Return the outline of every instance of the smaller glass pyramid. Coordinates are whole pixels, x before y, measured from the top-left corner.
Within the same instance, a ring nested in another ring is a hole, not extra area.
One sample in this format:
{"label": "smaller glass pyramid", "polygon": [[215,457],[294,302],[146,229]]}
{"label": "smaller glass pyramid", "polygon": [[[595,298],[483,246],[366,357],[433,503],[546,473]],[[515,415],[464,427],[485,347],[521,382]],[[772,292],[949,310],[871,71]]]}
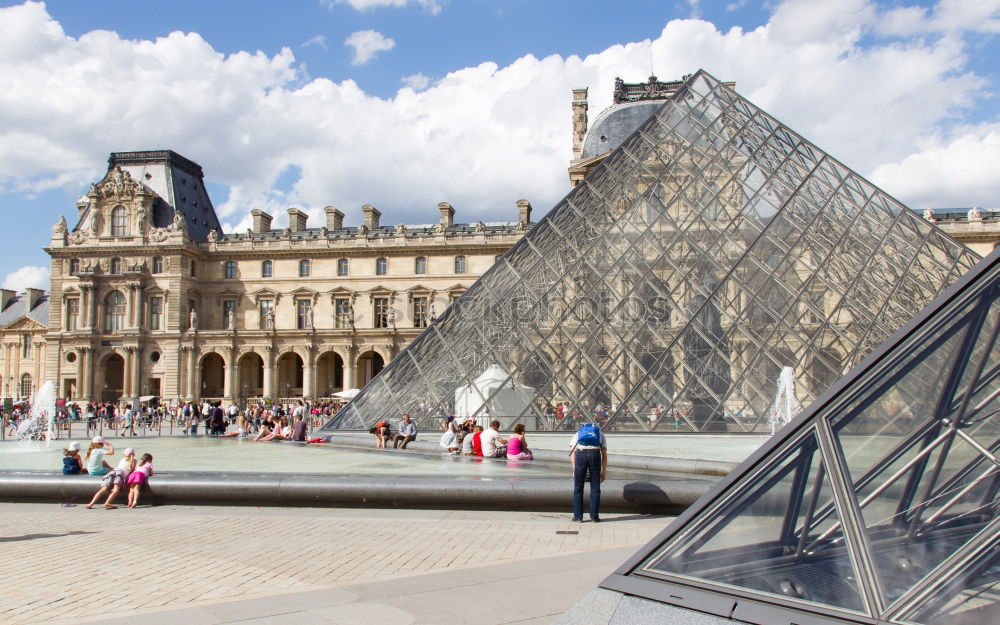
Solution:
{"label": "smaller glass pyramid", "polygon": [[[793,610],[838,622],[915,623],[933,625],[1000,624],[1000,495],[1000,253],[999,249],[864,361],[601,586],[754,623],[778,622],[780,611]],[[684,601],[693,593],[699,597],[698,607]]]}

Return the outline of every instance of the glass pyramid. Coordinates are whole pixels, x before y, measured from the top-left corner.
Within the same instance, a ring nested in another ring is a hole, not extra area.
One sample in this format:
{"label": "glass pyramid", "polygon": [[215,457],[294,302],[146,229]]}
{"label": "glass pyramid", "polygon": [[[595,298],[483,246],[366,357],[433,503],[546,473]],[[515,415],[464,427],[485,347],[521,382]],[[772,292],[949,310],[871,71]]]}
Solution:
{"label": "glass pyramid", "polygon": [[407,411],[421,426],[433,428],[447,415],[500,420],[505,429],[518,422],[533,430],[571,430],[592,417],[611,431],[771,431],[792,417],[775,408],[779,375],[788,366],[795,372],[795,405],[806,405],[975,263],[979,257],[707,74],[699,71],[653,115],[367,386],[326,428],[362,430]]}
{"label": "glass pyramid", "polygon": [[[1000,622],[1000,458],[1000,254],[998,250],[893,337],[670,526],[601,586],[750,623],[862,622],[967,625]],[[786,616],[789,610],[810,614],[816,618]]]}

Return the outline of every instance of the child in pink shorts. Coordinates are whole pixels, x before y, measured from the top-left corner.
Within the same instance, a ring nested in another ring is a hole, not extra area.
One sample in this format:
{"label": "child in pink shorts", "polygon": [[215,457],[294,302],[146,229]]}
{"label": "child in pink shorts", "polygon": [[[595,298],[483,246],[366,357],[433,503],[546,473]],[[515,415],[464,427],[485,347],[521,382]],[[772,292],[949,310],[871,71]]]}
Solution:
{"label": "child in pink shorts", "polygon": [[152,462],[153,458],[151,454],[145,452],[142,456],[138,465],[135,469],[129,476],[127,480],[128,490],[128,508],[134,508],[137,506],[141,489],[146,482],[153,474]]}

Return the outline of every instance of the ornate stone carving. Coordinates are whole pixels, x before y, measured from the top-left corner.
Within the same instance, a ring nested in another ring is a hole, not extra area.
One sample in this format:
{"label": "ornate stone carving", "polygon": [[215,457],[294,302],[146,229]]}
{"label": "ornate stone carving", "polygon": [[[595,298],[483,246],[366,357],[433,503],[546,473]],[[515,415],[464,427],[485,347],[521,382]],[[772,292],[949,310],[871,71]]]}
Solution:
{"label": "ornate stone carving", "polygon": [[359,224],[357,231],[359,236],[367,236],[369,230],[367,226],[368,225],[362,224],[360,226]]}
{"label": "ornate stone carving", "polygon": [[79,245],[84,243],[88,240],[89,236],[86,231],[79,231],[73,232],[68,235],[68,239],[71,244]]}
{"label": "ornate stone carving", "polygon": [[395,228],[395,232],[397,236],[404,236],[406,233],[406,225],[404,224],[398,224]]}
{"label": "ornate stone carving", "polygon": [[67,229],[67,224],[64,216],[60,215],[59,219],[57,221],[53,227],[54,233],[59,234],[64,234]]}
{"label": "ornate stone carving", "polygon": [[444,234],[446,233],[447,227],[444,223],[439,222],[435,227],[435,232],[438,234]]}
{"label": "ornate stone carving", "polygon": [[154,228],[150,235],[150,239],[154,242],[161,242],[166,240],[170,237],[167,228]]}
{"label": "ornate stone carving", "polygon": [[196,309],[192,308],[189,315],[189,328],[196,331],[198,328],[198,315]]}
{"label": "ornate stone carving", "polygon": [[932,209],[928,209],[923,211],[923,217],[925,220],[932,221],[935,219],[934,212]]}
{"label": "ornate stone carving", "polygon": [[481,234],[486,232],[486,226],[484,222],[482,221],[478,221],[475,226],[475,232]]}
{"label": "ornate stone carving", "polygon": [[214,230],[209,230],[207,237],[209,242],[216,242],[218,239],[218,235],[217,231],[213,229]]}
{"label": "ornate stone carving", "polygon": [[130,173],[116,166],[113,170],[109,171],[105,178],[91,188],[91,192],[96,192],[100,197],[107,198],[131,199],[143,192],[142,184],[131,178]]}
{"label": "ornate stone carving", "polygon": [[527,230],[527,223],[522,220],[518,222],[517,227],[517,231],[522,232],[523,232]]}
{"label": "ornate stone carving", "polygon": [[968,221],[983,221],[983,211],[979,207],[975,207],[970,208],[967,214]]}
{"label": "ornate stone carving", "polygon": [[289,239],[291,236],[292,232],[290,228],[286,227],[281,233],[281,237],[285,239]]}

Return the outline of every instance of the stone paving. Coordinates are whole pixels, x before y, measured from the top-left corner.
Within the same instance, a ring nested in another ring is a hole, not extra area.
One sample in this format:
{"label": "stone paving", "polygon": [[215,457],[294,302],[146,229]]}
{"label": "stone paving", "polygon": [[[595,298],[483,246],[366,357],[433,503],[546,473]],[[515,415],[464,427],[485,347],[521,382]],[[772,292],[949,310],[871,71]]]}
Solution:
{"label": "stone paving", "polygon": [[[5,580],[5,592],[0,595],[0,623],[86,622],[235,601],[244,601],[404,577],[467,570],[469,580],[482,573],[475,569],[530,560],[545,561],[558,568],[562,565],[550,558],[625,547],[636,548],[667,526],[665,517],[606,514],[604,524],[570,524],[568,514],[525,512],[162,506],[111,510],[43,504],[0,504],[4,530],[0,531],[0,579]],[[579,588],[578,597],[588,592],[604,573],[599,569],[589,586]],[[556,531],[575,531],[579,534],[560,534]]]}

